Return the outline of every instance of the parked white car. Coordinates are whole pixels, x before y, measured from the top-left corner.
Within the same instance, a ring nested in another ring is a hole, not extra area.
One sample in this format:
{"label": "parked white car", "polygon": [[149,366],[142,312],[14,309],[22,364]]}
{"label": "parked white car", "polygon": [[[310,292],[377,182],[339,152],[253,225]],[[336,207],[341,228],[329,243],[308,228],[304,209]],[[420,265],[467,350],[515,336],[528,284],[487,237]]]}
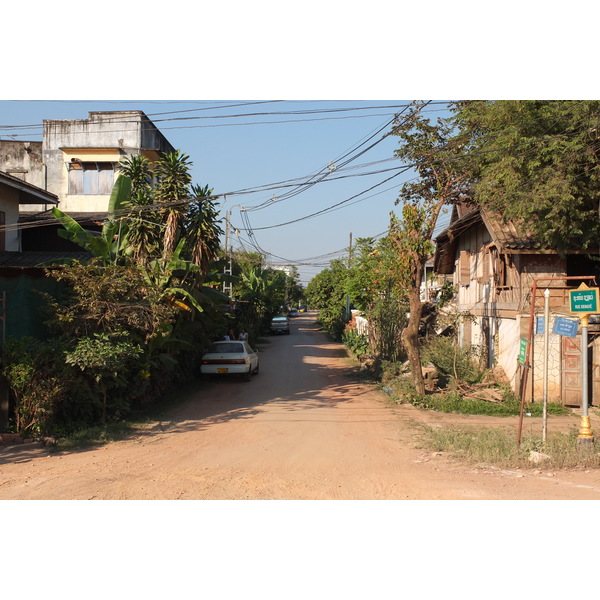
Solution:
{"label": "parked white car", "polygon": [[201,373],[209,375],[221,375],[236,374],[243,375],[248,381],[252,374],[258,374],[259,370],[259,359],[256,351],[252,349],[248,343],[243,341],[218,341],[211,344],[201,360]]}

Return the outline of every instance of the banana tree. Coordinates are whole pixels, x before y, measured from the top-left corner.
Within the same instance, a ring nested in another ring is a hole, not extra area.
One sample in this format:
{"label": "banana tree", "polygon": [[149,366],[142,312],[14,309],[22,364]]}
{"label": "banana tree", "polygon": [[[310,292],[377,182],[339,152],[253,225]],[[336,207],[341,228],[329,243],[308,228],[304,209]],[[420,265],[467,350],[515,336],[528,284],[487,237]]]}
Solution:
{"label": "banana tree", "polygon": [[[108,211],[112,217],[103,225],[101,232],[93,232],[85,229],[74,219],[56,207],[52,209],[53,215],[64,228],[57,232],[59,236],[78,245],[104,264],[116,263],[119,258],[127,255],[126,242],[126,232],[127,228],[126,221],[119,217],[117,211],[121,210],[131,195],[131,180],[124,176],[119,176],[113,188],[110,198]],[[73,263],[73,259],[58,259],[44,263],[38,266],[48,266]]]}
{"label": "banana tree", "polygon": [[213,304],[223,303],[227,302],[227,296],[219,291],[206,286],[197,289],[193,289],[174,284],[174,280],[177,275],[184,275],[190,273],[202,273],[202,267],[182,258],[181,253],[185,244],[185,239],[180,240],[168,262],[163,259],[156,259],[145,265],[139,265],[144,277],[149,286],[153,286],[159,290],[160,297],[186,311],[191,311],[191,307],[195,308],[199,313],[204,311],[202,304],[206,302]]}

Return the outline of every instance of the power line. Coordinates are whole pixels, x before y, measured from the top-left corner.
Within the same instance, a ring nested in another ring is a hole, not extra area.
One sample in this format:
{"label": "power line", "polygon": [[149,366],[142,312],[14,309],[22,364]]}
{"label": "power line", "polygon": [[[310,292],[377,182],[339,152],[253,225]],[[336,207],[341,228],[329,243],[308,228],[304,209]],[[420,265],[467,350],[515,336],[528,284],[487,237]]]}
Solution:
{"label": "power line", "polygon": [[[381,185],[402,174],[412,167],[408,166],[401,169],[400,171],[365,190],[331,206],[316,212],[297,219],[274,225],[262,227],[254,227],[254,231],[270,229],[296,223],[319,215],[330,211],[335,208],[344,204]],[[245,229],[241,230],[248,230],[251,228]]]}
{"label": "power line", "polygon": [[[232,119],[255,116],[266,117],[290,115],[298,116],[316,114],[331,114],[336,112],[365,111],[398,108],[406,110],[407,104],[398,105],[353,107],[290,111],[254,112],[227,115],[212,115],[177,117],[150,120],[154,123],[164,123],[178,121],[192,121],[202,119]],[[355,118],[371,118],[375,116],[385,116],[392,113],[380,114],[356,115],[340,117],[328,117],[320,119],[299,119],[279,121],[262,121],[256,122],[227,124],[227,126],[256,125],[291,123],[303,123],[315,120],[325,120]],[[43,124],[29,124],[25,125],[0,125],[0,131],[5,130],[10,131],[22,129],[35,129],[37,134],[43,132]],[[138,123],[139,121],[128,116],[111,118],[112,123],[117,124]],[[244,105],[244,103],[212,107],[206,107],[199,109],[190,109],[190,111],[209,110],[214,110]],[[160,129],[191,129],[201,127],[212,127],[223,126],[220,124],[213,125],[165,127]],[[149,119],[155,115],[172,114],[177,114],[185,111],[174,111],[165,113],[151,113],[146,115]],[[105,130],[104,133],[119,133],[120,128],[113,131]],[[15,134],[15,137],[22,137],[26,134]],[[280,100],[263,102],[285,102]],[[437,104],[447,104],[442,101]]]}

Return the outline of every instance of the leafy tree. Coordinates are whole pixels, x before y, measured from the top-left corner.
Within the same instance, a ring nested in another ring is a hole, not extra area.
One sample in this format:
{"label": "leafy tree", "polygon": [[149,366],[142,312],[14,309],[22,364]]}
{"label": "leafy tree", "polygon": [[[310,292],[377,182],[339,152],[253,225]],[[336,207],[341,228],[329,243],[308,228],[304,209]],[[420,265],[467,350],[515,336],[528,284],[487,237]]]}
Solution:
{"label": "leafy tree", "polygon": [[347,321],[346,308],[347,284],[349,275],[347,265],[339,259],[331,262],[329,268],[322,271],[310,280],[306,289],[306,295],[310,305],[319,311],[319,319],[324,329],[330,333],[336,340],[341,340],[344,327]]}
{"label": "leafy tree", "polygon": [[465,154],[460,164],[471,180],[474,200],[508,219],[524,223],[536,233],[541,243],[564,254],[575,247],[596,250],[600,227],[598,196],[600,191],[600,100],[559,101],[531,101],[467,101],[454,103],[454,119]]}
{"label": "leafy tree", "polygon": [[293,265],[289,274],[286,273],[286,302],[291,305],[299,305],[304,296],[304,289],[299,280],[299,275],[297,267]]}
{"label": "leafy tree", "polygon": [[353,262],[349,271],[347,290],[354,306],[358,307],[365,315],[369,323],[369,351],[378,360],[398,361],[404,354],[401,333],[405,326],[408,309],[406,292],[396,277],[397,252],[388,235],[377,242],[372,238],[359,238],[356,243]]}
{"label": "leafy tree", "polygon": [[50,314],[47,322],[52,332],[63,337],[73,345],[79,337],[90,337],[97,333],[109,334],[127,330],[137,343],[145,343],[157,335],[163,322],[174,322],[179,309],[174,303],[163,301],[164,289],[149,284],[142,271],[136,265],[105,265],[93,261],[86,265],[77,263],[47,270],[48,275],[66,284],[66,289],[63,299],[57,300],[46,294],[48,310]]}
{"label": "leafy tree", "polygon": [[402,204],[402,220],[392,214],[390,222],[390,238],[396,249],[397,257],[395,268],[398,282],[406,288],[409,302],[409,318],[402,337],[407,353],[414,385],[419,394],[423,394],[425,389],[422,371],[418,335],[422,312],[422,304],[420,298],[420,287],[426,263],[433,250],[431,239],[438,216],[443,206],[458,201],[467,190],[467,176],[459,167],[458,159],[463,150],[464,142],[461,136],[457,135],[451,120],[439,118],[435,124],[421,114],[419,104],[410,109],[407,117],[396,124],[392,132],[401,139],[401,145],[395,155],[412,165],[417,174],[416,179],[406,182],[403,186],[396,204]]}

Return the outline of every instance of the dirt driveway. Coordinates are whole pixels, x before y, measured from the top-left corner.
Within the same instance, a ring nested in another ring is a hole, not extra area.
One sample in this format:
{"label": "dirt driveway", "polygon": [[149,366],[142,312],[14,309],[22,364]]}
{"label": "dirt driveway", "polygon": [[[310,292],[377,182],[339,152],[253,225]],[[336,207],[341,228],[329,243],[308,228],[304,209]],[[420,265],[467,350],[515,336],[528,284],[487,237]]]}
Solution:
{"label": "dirt driveway", "polygon": [[[331,342],[317,329],[314,312],[292,319],[292,334],[267,339],[260,352],[260,373],[249,382],[235,379],[204,382],[168,418],[126,440],[90,450],[52,454],[37,446],[17,446],[0,451],[0,499],[425,499],[600,499],[600,471],[518,471],[471,468],[447,456],[418,448],[418,422],[436,425],[490,423],[517,428],[517,419],[495,419],[438,414],[406,406],[388,407],[383,393],[366,384],[356,383],[349,375],[348,361],[343,346]],[[550,418],[550,428],[578,425],[577,417]],[[525,427],[538,426],[531,421]]]}

